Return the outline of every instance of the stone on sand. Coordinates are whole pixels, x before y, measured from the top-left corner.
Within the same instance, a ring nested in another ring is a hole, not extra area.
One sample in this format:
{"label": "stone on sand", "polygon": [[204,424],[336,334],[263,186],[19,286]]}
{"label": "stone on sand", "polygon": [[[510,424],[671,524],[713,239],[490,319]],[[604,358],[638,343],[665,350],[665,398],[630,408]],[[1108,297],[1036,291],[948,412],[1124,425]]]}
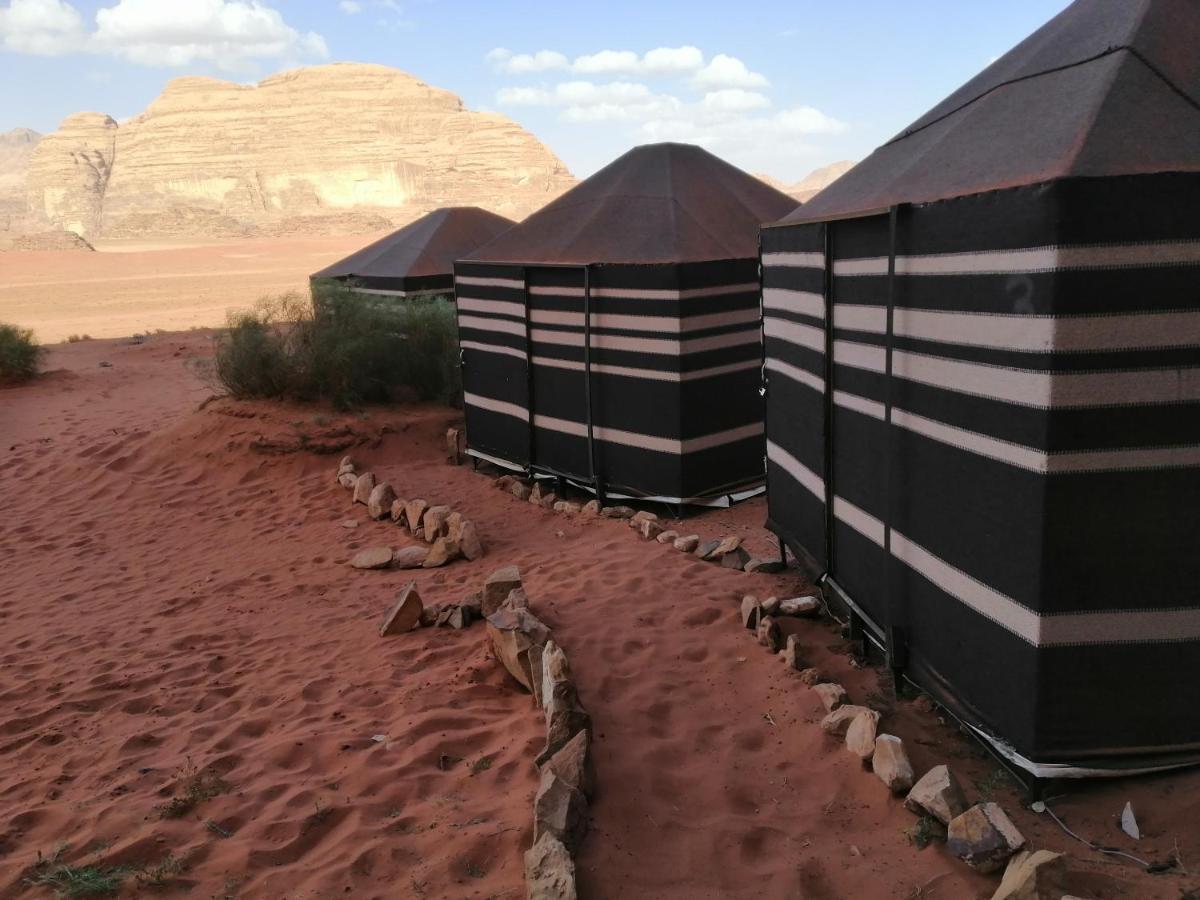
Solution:
{"label": "stone on sand", "polygon": [[759,620],[757,627],[757,638],[759,643],[773,653],[781,649],[783,642],[782,632],[777,622],[772,617],[762,616]]}
{"label": "stone on sand", "polygon": [[541,701],[548,717],[553,713],[558,702],[555,698],[555,688],[558,684],[571,681],[571,670],[566,656],[563,651],[553,640],[549,640],[544,647],[541,660],[542,667],[540,676],[542,680]]}
{"label": "stone on sand", "polygon": [[446,455],[447,463],[453,465],[459,465],[463,462],[464,446],[463,436],[460,429],[452,427],[447,429],[446,436]]}
{"label": "stone on sand", "polygon": [[393,551],[391,547],[375,547],[362,550],[351,559],[350,564],[353,568],[368,570],[386,569],[392,565]]}
{"label": "stone on sand", "polygon": [[744,548],[738,547],[733,550],[723,554],[710,556],[709,560],[717,560],[723,568],[732,569],[738,571],[743,571],[746,563],[751,559],[748,553]]}
{"label": "stone on sand", "polygon": [[571,853],[578,850],[588,830],[587,801],[582,791],[572,786],[550,769],[545,769],[542,774],[535,800],[534,815],[534,843],[544,834],[554,835]]}
{"label": "stone on sand", "polygon": [[485,581],[482,592],[481,602],[483,615],[490,616],[498,610],[512,591],[523,587],[518,566],[508,566],[492,572]]}
{"label": "stone on sand", "polygon": [[779,615],[791,617],[810,617],[815,616],[821,611],[821,603],[819,598],[811,596],[785,598],[780,601]]}
{"label": "stone on sand", "polygon": [[830,735],[837,737],[844,737],[851,724],[860,713],[871,713],[875,711],[863,706],[844,704],[826,715],[821,722],[821,729]]}
{"label": "stone on sand", "polygon": [[697,549],[700,543],[700,536],[693,534],[679,537],[674,541],[673,547],[677,550],[684,553],[694,553]]}
{"label": "stone on sand", "polygon": [[601,513],[601,508],[598,500],[593,499],[584,504],[581,509],[581,512],[584,516],[589,517],[599,516]]}
{"label": "stone on sand", "polygon": [[901,794],[911,789],[914,781],[914,771],[901,739],[893,735],[885,734],[877,736],[872,759],[872,771],[888,788],[894,794]]}
{"label": "stone on sand", "polygon": [[753,630],[757,630],[758,624],[763,612],[762,607],[757,598],[751,595],[743,596],[741,607],[741,619],[745,628]]}
{"label": "stone on sand", "polygon": [[508,491],[519,500],[528,501],[532,490],[529,486],[518,480],[514,480],[509,486]]}
{"label": "stone on sand", "polygon": [[357,465],[351,456],[347,455],[342,458],[339,463],[338,470],[339,475],[349,471],[354,471]]}
{"label": "stone on sand", "polygon": [[415,537],[422,537],[422,532],[421,527],[424,514],[428,507],[428,503],[422,499],[413,499],[408,501],[405,510],[405,520],[411,534]]}
{"label": "stone on sand", "polygon": [[505,608],[487,616],[487,631],[495,656],[516,681],[532,693],[534,692],[534,677],[527,652],[533,647],[541,648],[550,637],[550,630],[527,609]]}
{"label": "stone on sand", "polygon": [[777,597],[771,596],[762,602],[762,606],[763,614],[774,617],[778,615],[780,607],[780,601]]}
{"label": "stone on sand", "polygon": [[396,602],[386,615],[380,629],[380,636],[384,637],[408,632],[421,621],[423,606],[415,582],[411,582],[402,589]]}
{"label": "stone on sand", "polygon": [[423,568],[437,568],[445,565],[457,559],[462,555],[458,543],[447,537],[438,537],[430,548],[427,556],[422,564]]}
{"label": "stone on sand", "polygon": [[603,517],[613,519],[631,519],[635,514],[635,510],[628,506],[618,505],[619,506],[604,507],[599,514]]}
{"label": "stone on sand", "polygon": [[429,507],[424,513],[421,522],[423,537],[427,542],[432,543],[436,540],[449,534],[448,520],[453,511],[449,506],[438,505]]}
{"label": "stone on sand", "polygon": [[790,668],[796,670],[801,670],[803,666],[803,658],[799,638],[795,633],[787,636],[785,643],[784,648],[780,653],[786,665]]}
{"label": "stone on sand", "polygon": [[376,484],[376,480],[374,474],[369,471],[358,476],[355,483],[353,497],[353,502],[367,505],[370,495]]}
{"label": "stone on sand", "polygon": [[905,806],[915,814],[932,816],[945,825],[968,809],[963,791],[958,781],[947,765],[940,765],[931,769],[917,781],[906,797]]}
{"label": "stone on sand", "polygon": [[647,520],[654,521],[658,521],[659,517],[650,511],[636,511],[633,516],[629,518],[628,523],[629,527],[636,529],[640,527],[640,523]]}
{"label": "stone on sand", "polygon": [[664,530],[662,525],[655,519],[644,519],[640,521],[637,529],[643,539],[649,540],[657,538]]}
{"label": "stone on sand", "polygon": [[479,559],[484,555],[484,549],[474,523],[470,521],[464,521],[457,530],[457,534],[450,535],[451,539],[456,541],[462,554],[467,560],[472,561]]}
{"label": "stone on sand", "polygon": [[1035,852],[1021,851],[1009,860],[999,887],[993,895],[991,900],[1062,900],[1066,892],[1066,859],[1064,855],[1046,850],[1040,850]]}
{"label": "stone on sand", "polygon": [[698,558],[706,561],[710,559],[721,544],[721,540],[712,540],[698,544],[694,551],[694,555]]}
{"label": "stone on sand", "polygon": [[947,834],[947,847],[951,853],[977,870],[985,874],[997,871],[1018,851],[1024,848],[1025,839],[1000,806],[990,801],[972,807],[950,821]]}
{"label": "stone on sand", "polygon": [[811,687],[823,682],[824,677],[818,668],[811,667],[800,670],[799,680],[803,684]]}
{"label": "stone on sand", "polygon": [[337,480],[342,487],[349,489],[354,489],[356,485],[359,476],[352,472],[348,472],[339,475]]}
{"label": "stone on sand", "polygon": [[845,739],[846,749],[865,762],[872,758],[876,744],[877,732],[880,716],[878,712],[868,709],[856,715],[847,728]]}
{"label": "stone on sand", "polygon": [[759,558],[752,558],[745,566],[744,570],[748,573],[771,574],[776,574],[783,571],[785,567],[783,562],[779,560],[775,560]]}
{"label": "stone on sand", "polygon": [[370,518],[378,520],[390,516],[392,505],[396,498],[393,488],[386,482],[380,482],[372,489],[368,497],[367,508]]}
{"label": "stone on sand", "polygon": [[716,557],[721,557],[727,554],[735,551],[742,547],[742,538],[739,536],[726,536],[720,540],[712,555]]}
{"label": "stone on sand", "polygon": [[392,555],[392,567],[400,569],[410,569],[422,567],[430,553],[428,548],[417,546],[396,549]]}
{"label": "stone on sand", "polygon": [[848,703],[848,695],[842,685],[834,683],[824,683],[822,684],[814,685],[812,689],[826,710],[830,712]]}
{"label": "stone on sand", "polygon": [[406,524],[405,511],[408,500],[403,498],[398,498],[393,501],[389,514],[392,522],[402,526]]}
{"label": "stone on sand", "polygon": [[590,737],[587,731],[580,731],[548,760],[543,766],[543,771],[552,771],[571,786],[581,791],[590,799],[593,795],[595,787],[595,775],[590,756]]}
{"label": "stone on sand", "polygon": [[540,767],[550,760],[556,754],[573,738],[582,731],[586,731],[590,734],[592,726],[590,715],[579,703],[577,698],[572,698],[572,702],[556,706],[555,712],[548,718],[545,749],[535,758],[535,764]]}
{"label": "stone on sand", "polygon": [[524,855],[526,900],[577,900],[574,863],[570,853],[564,845],[551,834],[544,834]]}
{"label": "stone on sand", "polygon": [[656,539],[659,543],[668,544],[673,544],[674,542],[679,536],[678,532],[673,530],[669,530],[661,532],[657,535]]}

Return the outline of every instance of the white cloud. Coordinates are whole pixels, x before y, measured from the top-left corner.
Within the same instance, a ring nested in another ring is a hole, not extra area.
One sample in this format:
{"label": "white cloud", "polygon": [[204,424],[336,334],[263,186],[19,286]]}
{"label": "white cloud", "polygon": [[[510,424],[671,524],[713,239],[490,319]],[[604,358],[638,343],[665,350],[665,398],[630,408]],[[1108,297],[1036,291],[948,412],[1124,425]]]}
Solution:
{"label": "white cloud", "polygon": [[355,15],[361,12],[363,8],[361,3],[354,0],[340,0],[338,7],[340,11],[348,15]]}
{"label": "white cloud", "polygon": [[7,8],[0,8],[0,46],[7,50],[30,55],[55,56],[80,50],[86,40],[86,32],[83,20],[77,10],[63,0],[13,0]]}
{"label": "white cloud", "polygon": [[769,107],[771,103],[770,99],[762,93],[733,88],[706,93],[701,102],[702,106],[707,110],[713,112],[741,112]]}
{"label": "white cloud", "polygon": [[88,32],[78,11],[64,0],[13,0],[9,7],[0,10],[0,36],[6,49],[38,55],[60,55],[81,51],[114,56],[139,64],[157,66],[182,66],[204,61],[225,69],[241,69],[254,59],[294,60],[304,57],[326,58],[329,52],[322,37],[314,32],[301,33],[287,24],[279,12],[257,0],[190,0],[186,3],[165,3],[160,0],[121,0],[96,12],[96,30]]}
{"label": "white cloud", "polygon": [[499,71],[514,75],[538,73],[551,70],[569,68],[569,63],[566,56],[556,51],[542,50],[532,54],[515,54],[505,48],[495,48],[484,57]]}
{"label": "white cloud", "polygon": [[717,54],[706,66],[695,73],[692,78],[692,83],[695,87],[703,89],[738,88],[761,88],[769,86],[769,82],[765,76],[751,71],[740,59],[724,54]]}
{"label": "white cloud", "polygon": [[509,74],[529,74],[553,70],[569,70],[575,74],[592,76],[603,75],[665,76],[672,75],[684,75],[702,70],[705,63],[704,54],[697,48],[690,45],[675,48],[663,47],[652,49],[640,57],[635,51],[606,49],[570,60],[559,51],[543,50],[533,54],[516,54],[505,48],[497,48],[486,54],[485,59],[499,71]]}
{"label": "white cloud", "polygon": [[637,122],[674,114],[682,105],[678,99],[669,95],[657,94],[644,84],[618,81],[600,84],[588,81],[562,82],[552,88],[514,87],[502,88],[497,94],[497,103],[503,107],[524,106],[531,107],[560,108],[562,120],[577,123],[590,123],[606,121],[628,121]]}

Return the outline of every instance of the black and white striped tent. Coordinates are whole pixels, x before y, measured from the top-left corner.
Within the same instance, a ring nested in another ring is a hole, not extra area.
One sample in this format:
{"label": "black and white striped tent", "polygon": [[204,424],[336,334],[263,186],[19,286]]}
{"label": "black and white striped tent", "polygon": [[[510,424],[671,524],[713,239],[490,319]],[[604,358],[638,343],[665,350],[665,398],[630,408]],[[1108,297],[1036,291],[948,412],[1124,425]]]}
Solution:
{"label": "black and white striped tent", "polygon": [[1026,769],[1044,775],[1159,766],[1200,759],[1200,708],[1186,692],[1200,679],[1200,52],[1200,4],[1191,0],[1080,0],[816,198],[762,235],[767,387],[768,504],[771,528],[834,582],[864,633],[889,651],[893,666],[939,698]]}
{"label": "black and white striped tent", "polygon": [[358,293],[399,297],[427,296],[453,293],[453,263],[514,226],[511,220],[477,207],[451,207],[435,210],[314,274],[313,280],[331,279],[343,282]]}
{"label": "black and white striped tent", "polygon": [[762,405],[759,393],[761,356],[757,238],[759,226],[795,208],[796,201],[697,147],[664,143],[635,148],[456,266],[456,292],[463,359],[467,437],[471,452],[519,467],[565,476],[607,492],[690,500],[729,494],[763,479]]}

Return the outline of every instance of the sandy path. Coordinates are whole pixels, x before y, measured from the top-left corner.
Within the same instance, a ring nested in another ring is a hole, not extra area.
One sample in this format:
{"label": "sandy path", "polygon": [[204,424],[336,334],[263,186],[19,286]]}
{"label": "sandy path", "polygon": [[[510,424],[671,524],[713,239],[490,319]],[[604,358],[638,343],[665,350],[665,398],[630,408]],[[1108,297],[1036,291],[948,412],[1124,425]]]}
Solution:
{"label": "sandy path", "polygon": [[[640,542],[621,522],[578,522],[519,503],[470,470],[442,464],[439,438],[452,412],[405,408],[340,418],[317,410],[222,402],[194,411],[206,394],[183,363],[208,349],[207,334],[197,333],[128,342],[87,342],[54,349],[51,375],[31,386],[0,392],[0,429],[7,458],[0,470],[0,623],[0,896],[49,896],[21,885],[38,856],[66,842],[62,858],[73,864],[150,865],[172,855],[184,864],[164,892],[199,897],[522,897],[521,852],[527,846],[541,730],[529,702],[486,656],[484,630],[428,630],[381,642],[373,630],[406,574],[351,572],[344,563],[357,547],[404,541],[393,526],[367,522],[331,480],[332,456],[255,453],[254,442],[278,445],[344,422],[373,440],[353,453],[406,494],[450,503],[478,521],[490,556],[415,576],[427,601],[456,600],[502,563],[520,564],[535,608],[567,650],[595,724],[599,789],[579,869],[582,893],[589,898],[987,898],[996,881],[973,875],[936,845],[918,853],[904,834],[916,821],[819,728],[816,699],[735,622],[741,593],[781,593],[799,586],[795,576],[748,576],[701,564],[660,545]],[[884,727],[903,736],[919,770],[948,760],[977,795],[1001,801],[1034,845],[1073,853],[1079,896],[1177,898],[1200,881],[1176,872],[1152,878],[1088,852],[1030,811],[976,746],[907,701],[893,703],[874,670],[853,668],[836,631],[816,622],[798,626],[811,661],[846,685],[855,699],[892,707]],[[1103,842],[1158,860],[1178,842],[1184,859],[1200,866],[1200,774],[1060,790],[1054,806],[1075,828]],[[190,762],[231,787],[177,820],[156,811],[180,791],[179,770]],[[740,528],[756,551],[768,549],[759,500],[687,522],[706,535]],[[1114,824],[1126,799],[1137,807],[1146,837],[1135,845]],[[473,775],[468,764],[487,756],[493,765]],[[441,754],[464,760],[440,770]]]}
{"label": "sandy path", "polygon": [[0,320],[33,329],[41,342],[59,342],[74,334],[108,338],[161,329],[168,331],[224,325],[228,310],[248,307],[264,295],[307,289],[308,275],[376,238],[377,234],[339,237],[260,239],[200,244],[102,244],[99,252],[36,251],[0,253]]}

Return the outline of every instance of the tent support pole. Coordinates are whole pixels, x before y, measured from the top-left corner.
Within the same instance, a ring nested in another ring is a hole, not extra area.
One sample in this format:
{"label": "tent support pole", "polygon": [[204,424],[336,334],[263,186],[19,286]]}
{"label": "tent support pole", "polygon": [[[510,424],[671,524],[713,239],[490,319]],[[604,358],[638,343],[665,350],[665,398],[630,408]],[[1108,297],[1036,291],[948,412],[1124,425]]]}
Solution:
{"label": "tent support pole", "polygon": [[595,445],[593,413],[593,388],[591,358],[592,343],[591,336],[591,296],[590,265],[585,265],[583,269],[584,315],[584,358],[585,402],[587,433],[589,474],[600,506],[604,506],[604,493],[597,467]]}

